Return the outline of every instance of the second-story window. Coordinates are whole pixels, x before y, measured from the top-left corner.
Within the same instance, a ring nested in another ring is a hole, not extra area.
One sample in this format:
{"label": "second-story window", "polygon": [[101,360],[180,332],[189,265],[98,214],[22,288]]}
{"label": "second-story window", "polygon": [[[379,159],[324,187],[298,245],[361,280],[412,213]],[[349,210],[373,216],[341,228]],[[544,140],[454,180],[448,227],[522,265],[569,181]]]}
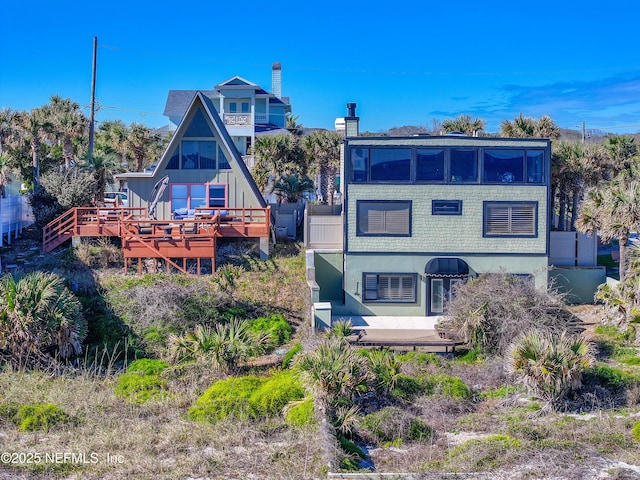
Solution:
{"label": "second-story window", "polygon": [[445,180],[445,149],[417,149],[416,154],[416,181],[421,182],[441,182]]}
{"label": "second-story window", "polygon": [[357,202],[357,225],[356,236],[411,236],[411,201],[375,201],[363,200]]}
{"label": "second-story window", "polygon": [[537,237],[537,202],[510,202],[498,201],[494,202],[486,201],[484,205],[483,236],[488,237]]}
{"label": "second-story window", "polygon": [[216,169],[216,141],[182,141],[182,169]]}
{"label": "second-story window", "polygon": [[524,179],[525,150],[505,149],[485,149],[483,163],[483,182],[492,183],[522,183]]}
{"label": "second-story window", "polygon": [[411,177],[411,149],[372,148],[370,151],[370,181],[410,181]]}
{"label": "second-story window", "polygon": [[450,182],[455,183],[474,183],[478,181],[478,149],[450,149]]}

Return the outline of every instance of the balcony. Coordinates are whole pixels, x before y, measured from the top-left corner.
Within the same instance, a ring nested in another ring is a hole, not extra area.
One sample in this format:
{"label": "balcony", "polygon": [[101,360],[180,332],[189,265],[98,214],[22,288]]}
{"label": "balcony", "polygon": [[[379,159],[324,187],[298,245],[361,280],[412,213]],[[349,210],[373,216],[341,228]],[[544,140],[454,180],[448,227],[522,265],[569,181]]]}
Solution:
{"label": "balcony", "polygon": [[228,126],[246,126],[251,125],[251,114],[247,113],[225,113],[223,118],[224,120],[224,124]]}

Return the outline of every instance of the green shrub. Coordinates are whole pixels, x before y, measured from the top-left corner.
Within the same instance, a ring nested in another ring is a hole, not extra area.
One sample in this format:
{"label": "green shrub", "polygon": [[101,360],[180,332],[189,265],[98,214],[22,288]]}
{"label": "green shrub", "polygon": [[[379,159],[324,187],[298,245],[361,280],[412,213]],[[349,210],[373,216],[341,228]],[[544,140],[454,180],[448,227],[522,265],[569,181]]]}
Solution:
{"label": "green shrub", "polygon": [[46,404],[40,403],[19,405],[15,403],[9,403],[0,405],[0,416],[4,416],[18,426],[19,430],[24,431],[43,431],[47,432],[55,425],[61,423],[68,423],[72,418],[59,407],[51,403]]}
{"label": "green shrub", "polygon": [[559,334],[534,329],[526,331],[514,340],[509,349],[507,366],[510,372],[516,374],[520,382],[526,386],[532,395],[545,402],[545,409],[557,409],[569,392],[576,390],[581,386],[583,372],[593,364],[592,346],[578,335],[573,335],[566,332]]}
{"label": "green shrub", "polygon": [[309,398],[296,403],[286,410],[285,417],[285,421],[290,425],[302,427],[309,426],[315,422],[315,416],[314,403],[312,398]]}
{"label": "green shrub", "polygon": [[399,374],[396,379],[395,386],[391,393],[395,396],[406,401],[411,401],[421,395],[426,393],[429,389],[428,384],[424,378],[417,378],[404,374]]}
{"label": "green shrub", "polygon": [[632,431],[632,435],[634,439],[640,442],[640,421],[636,421],[633,426]]}
{"label": "green shrub", "polygon": [[0,418],[4,418],[10,420],[12,420],[17,413],[20,406],[17,402],[4,402],[0,404]]}
{"label": "green shrub", "polygon": [[256,413],[261,416],[271,417],[279,415],[289,402],[299,400],[303,398],[305,393],[303,387],[294,375],[289,370],[275,375],[269,378],[252,393],[249,399],[250,404]]}
{"label": "green shrub", "polygon": [[338,435],[338,440],[342,451],[352,456],[356,456],[362,459],[366,459],[366,453],[357,445],[352,441],[346,438],[342,435]]}
{"label": "green shrub", "polygon": [[386,393],[390,392],[394,389],[397,379],[400,374],[401,363],[397,359],[393,353],[388,350],[371,350],[368,354],[369,365],[374,377],[374,386],[377,392],[382,393]]}
{"label": "green shrub", "polygon": [[343,339],[335,337],[323,340],[313,352],[306,353],[298,356],[294,362],[295,370],[300,376],[305,385],[315,389],[326,398],[328,402],[334,406],[347,403],[359,393],[367,390],[371,375],[368,369],[367,359],[355,350]]}
{"label": "green shrub", "polygon": [[346,457],[340,460],[340,468],[341,470],[350,471],[355,471],[360,470],[360,466],[358,462],[352,458],[350,457]]}
{"label": "green shrub", "polygon": [[442,364],[441,358],[437,355],[433,353],[427,353],[412,351],[402,354],[396,355],[397,360],[402,363],[425,364],[429,364],[439,366]]}
{"label": "green shrub", "polygon": [[241,419],[255,418],[256,414],[250,402],[250,398],[257,389],[264,383],[267,379],[254,376],[245,376],[217,381],[200,397],[188,411],[188,418],[197,421],[214,423],[228,417],[235,417]]}
{"label": "green shrub", "polygon": [[272,314],[271,316],[258,318],[250,322],[251,330],[256,333],[263,333],[268,335],[270,345],[273,347],[279,346],[289,342],[293,331],[291,324],[280,314]]}
{"label": "green shrub", "polygon": [[452,398],[456,400],[465,400],[471,398],[471,391],[467,385],[459,378],[441,374],[439,375],[433,375],[428,378],[429,392],[434,395],[439,395]]}
{"label": "green shrub", "polygon": [[134,403],[143,403],[152,399],[158,399],[167,395],[166,389],[166,381],[155,375],[147,375],[137,372],[125,373],[120,376],[114,392],[119,397],[125,398]]}
{"label": "green shrub", "polygon": [[433,431],[423,420],[416,416],[397,407],[386,407],[378,411],[367,415],[362,419],[362,425],[366,430],[370,434],[380,443],[387,442],[393,442],[397,440],[408,441],[406,440],[423,441],[430,439],[433,435]]}
{"label": "green shrub", "polygon": [[147,375],[157,375],[159,374],[170,365],[165,362],[160,360],[143,358],[136,360],[130,364],[127,368],[127,373],[137,373]]}
{"label": "green shrub", "polygon": [[505,398],[510,395],[518,391],[518,388],[514,386],[503,386],[496,389],[493,389],[482,392],[480,396],[484,399],[497,398]]}
{"label": "green shrub", "polygon": [[256,419],[260,417],[273,417],[281,414],[285,406],[290,402],[300,400],[304,397],[304,390],[292,373],[287,371],[272,376],[268,378],[252,376],[236,377],[218,381],[211,386],[194,404],[188,411],[188,417],[192,420],[214,423],[225,418],[232,417],[243,419]]}
{"label": "green shrub", "polygon": [[458,352],[456,353],[455,360],[458,362],[468,364],[473,364],[483,360],[484,356],[480,348],[477,347],[472,349],[465,351]]}
{"label": "green shrub", "polygon": [[627,365],[634,366],[640,366],[640,357],[630,357],[619,360],[623,363]]}
{"label": "green shrub", "polygon": [[637,377],[622,370],[604,365],[598,365],[598,366],[588,369],[585,372],[586,381],[596,383],[615,392],[619,392],[626,388],[635,381],[639,381]]}
{"label": "green shrub", "polygon": [[286,369],[290,368],[292,360],[296,355],[302,351],[302,347],[300,343],[296,342],[292,347],[284,356],[282,363],[282,369]]}

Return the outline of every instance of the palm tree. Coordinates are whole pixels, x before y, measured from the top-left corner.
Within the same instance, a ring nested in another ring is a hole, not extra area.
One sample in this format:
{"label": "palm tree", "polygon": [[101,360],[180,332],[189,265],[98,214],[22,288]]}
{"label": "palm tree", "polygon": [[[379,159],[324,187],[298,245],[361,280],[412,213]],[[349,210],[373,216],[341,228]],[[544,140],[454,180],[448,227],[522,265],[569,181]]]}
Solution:
{"label": "palm tree", "polygon": [[[297,137],[290,135],[276,135],[268,136],[258,137],[254,145],[254,153],[256,161],[252,173],[254,179],[263,192],[271,193],[276,182],[284,176],[296,174],[306,177],[308,169],[305,152],[303,150]],[[267,192],[270,185],[272,190]]]}
{"label": "palm tree", "polygon": [[161,141],[158,135],[153,133],[152,130],[144,125],[133,122],[130,127],[125,138],[124,143],[126,145],[128,152],[132,154],[136,161],[136,170],[134,171],[140,172],[144,170],[146,160],[150,157],[150,153],[153,146]]}
{"label": "palm tree", "polygon": [[597,234],[606,242],[617,239],[619,243],[620,259],[619,272],[621,281],[623,281],[627,272],[627,245],[631,232],[640,229],[640,182],[621,174],[611,181],[589,189],[580,207],[580,212],[577,223],[577,229],[582,232],[590,234]]}
{"label": "palm tree", "polygon": [[290,114],[287,114],[286,119],[286,129],[293,135],[298,137],[302,136],[304,126],[300,123],[298,123],[299,116],[294,116]]}
{"label": "palm tree", "polygon": [[174,360],[209,360],[214,370],[223,371],[234,371],[240,362],[255,354],[262,353],[268,341],[267,335],[254,333],[247,321],[235,319],[226,324],[217,324],[214,329],[203,325],[197,325],[193,331],[181,336],[172,335],[169,340],[171,353]]}
{"label": "palm tree", "polygon": [[274,191],[281,197],[285,198],[288,203],[296,203],[302,196],[304,192],[314,189],[314,182],[308,177],[300,177],[297,173],[295,174],[281,177],[274,185]]}
{"label": "palm tree", "polygon": [[334,337],[323,341],[315,351],[298,355],[294,361],[294,368],[308,388],[312,389],[316,393],[317,397],[332,406],[336,406],[346,399],[351,399],[366,390],[371,375],[367,367],[367,360],[348,344],[345,339]]}
{"label": "palm tree", "polygon": [[558,139],[560,136],[560,130],[550,116],[544,115],[537,120],[531,117],[524,117],[521,112],[513,121],[504,120],[501,124],[501,135],[505,137],[524,138],[543,138]]}
{"label": "palm tree", "polygon": [[322,130],[318,130],[304,138],[304,146],[308,156],[311,169],[319,175],[320,181],[320,191],[323,201],[333,205],[333,200],[335,189],[336,178],[340,167],[340,147],[343,141],[343,135],[337,132]]}
{"label": "palm tree", "polygon": [[7,143],[16,136],[18,113],[8,108],[0,109],[0,154],[4,154],[7,147]]}
{"label": "palm tree", "polygon": [[104,155],[109,154],[117,154],[120,158],[120,163],[124,164],[128,163],[128,159],[127,155],[128,151],[125,141],[127,134],[127,126],[120,120],[114,121],[106,121],[100,124],[96,133],[96,150]]}
{"label": "palm tree", "polygon": [[610,154],[613,177],[625,170],[631,171],[638,162],[639,149],[634,137],[624,136],[614,136],[608,138],[605,147]]}
{"label": "palm tree", "polygon": [[88,130],[89,122],[80,109],[79,104],[68,98],[64,99],[58,95],[54,95],[50,99],[49,111],[54,136],[58,137],[63,149],[63,155],[66,169],[71,168],[74,155],[74,143],[85,138]]}
{"label": "palm tree", "polygon": [[6,274],[0,280],[0,348],[7,350],[15,361],[22,363],[30,358],[43,359],[43,350],[53,348],[61,358],[67,358],[81,353],[83,341],[87,333],[87,325],[82,315],[82,306],[75,296],[66,288],[62,279],[53,273],[33,272],[21,278]]}
{"label": "palm tree", "polygon": [[454,119],[446,119],[442,122],[441,127],[446,133],[458,131],[470,136],[478,136],[479,132],[485,129],[485,120],[478,118],[473,118],[469,115],[462,114]]}
{"label": "palm tree", "polygon": [[591,347],[588,343],[579,337],[566,334],[555,334],[533,330],[523,334],[512,344],[507,358],[509,359],[508,367],[511,372],[519,376],[521,381],[533,395],[547,403],[543,409],[556,409],[569,392],[580,387],[582,374],[585,369],[591,366],[594,360]]}
{"label": "palm tree", "polygon": [[45,106],[34,109],[30,113],[24,112],[18,115],[17,123],[20,130],[20,135],[29,146],[32,163],[34,188],[39,189],[41,152],[44,142],[52,138],[52,125],[50,119],[49,107]]}
{"label": "palm tree", "polygon": [[568,218],[569,230],[574,231],[578,213],[578,206],[584,195],[586,189],[597,185],[608,178],[610,165],[610,160],[606,150],[601,145],[587,145],[577,142],[560,142],[553,145],[552,168],[552,196],[557,201],[559,214],[558,225],[558,230],[565,230]]}
{"label": "palm tree", "polygon": [[5,199],[6,193],[6,188],[12,181],[10,176],[11,170],[9,156],[1,152],[0,153],[0,197]]}
{"label": "palm tree", "polygon": [[115,175],[124,171],[121,165],[121,160],[117,154],[111,153],[102,155],[94,155],[92,159],[88,159],[84,168],[92,171],[96,182],[96,200],[101,201],[104,197],[107,186],[113,183]]}

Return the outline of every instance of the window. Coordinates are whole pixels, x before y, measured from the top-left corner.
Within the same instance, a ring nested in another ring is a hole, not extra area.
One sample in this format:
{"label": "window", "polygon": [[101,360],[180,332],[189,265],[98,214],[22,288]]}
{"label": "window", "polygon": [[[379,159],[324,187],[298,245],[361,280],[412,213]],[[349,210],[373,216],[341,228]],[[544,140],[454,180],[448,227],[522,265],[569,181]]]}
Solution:
{"label": "window", "polygon": [[463,182],[467,183],[472,182],[477,182],[478,178],[478,153],[477,149],[450,149],[450,182],[454,182],[456,183]]}
{"label": "window", "polygon": [[182,169],[216,169],[216,141],[182,141]]}
{"label": "window", "polygon": [[226,170],[231,169],[231,166],[228,161],[221,148],[218,145],[218,169],[221,170]]}
{"label": "window", "polygon": [[432,215],[462,215],[462,200],[432,200]]}
{"label": "window", "polygon": [[488,237],[512,236],[525,237],[537,237],[537,202],[484,202],[484,215],[483,236]]}
{"label": "window", "polygon": [[365,273],[363,276],[364,293],[363,302],[370,302],[407,303],[415,303],[416,299],[416,274],[375,274]]}
{"label": "window", "polygon": [[380,182],[417,183],[437,183],[458,184],[463,183],[504,184],[509,183],[526,184],[543,184],[546,180],[545,163],[549,161],[543,148],[522,148],[515,146],[511,148],[493,147],[415,146],[398,145],[383,147],[377,144],[363,147],[353,147],[347,152],[350,170],[350,181],[356,183]]}
{"label": "window", "polygon": [[544,179],[544,151],[540,150],[527,150],[526,154],[527,160],[527,181],[530,183],[542,183]]}
{"label": "window", "polygon": [[185,132],[184,137],[214,137],[213,133],[205,116],[201,110],[197,110],[186,131]]}
{"label": "window", "polygon": [[368,181],[369,149],[351,149],[351,158],[352,180],[355,182],[364,182]]}
{"label": "window", "polygon": [[237,113],[237,103],[235,102],[230,102],[229,107],[229,112],[232,113]]}
{"label": "window", "polygon": [[444,149],[418,149],[416,153],[416,181],[445,181],[445,156]]}
{"label": "window", "polygon": [[209,194],[208,207],[226,207],[226,184],[209,184]]}
{"label": "window", "polygon": [[524,172],[525,150],[496,149],[484,149],[483,176],[483,181],[490,183],[522,183],[524,180]]}
{"label": "window", "polygon": [[411,149],[405,149],[389,148],[383,149],[372,148],[370,151],[370,181],[409,181],[411,178]]}
{"label": "window", "polygon": [[363,200],[357,202],[357,225],[356,236],[411,236],[411,201],[369,201]]}
{"label": "window", "polygon": [[226,207],[227,203],[227,184],[170,184],[171,204],[171,210],[182,209],[194,209],[200,207]]}
{"label": "window", "polygon": [[166,169],[175,170],[179,169],[180,159],[179,147],[176,147],[168,163],[167,164]]}
{"label": "window", "polygon": [[241,105],[241,113],[249,113],[250,111],[249,107],[249,103],[247,102],[242,102]]}

